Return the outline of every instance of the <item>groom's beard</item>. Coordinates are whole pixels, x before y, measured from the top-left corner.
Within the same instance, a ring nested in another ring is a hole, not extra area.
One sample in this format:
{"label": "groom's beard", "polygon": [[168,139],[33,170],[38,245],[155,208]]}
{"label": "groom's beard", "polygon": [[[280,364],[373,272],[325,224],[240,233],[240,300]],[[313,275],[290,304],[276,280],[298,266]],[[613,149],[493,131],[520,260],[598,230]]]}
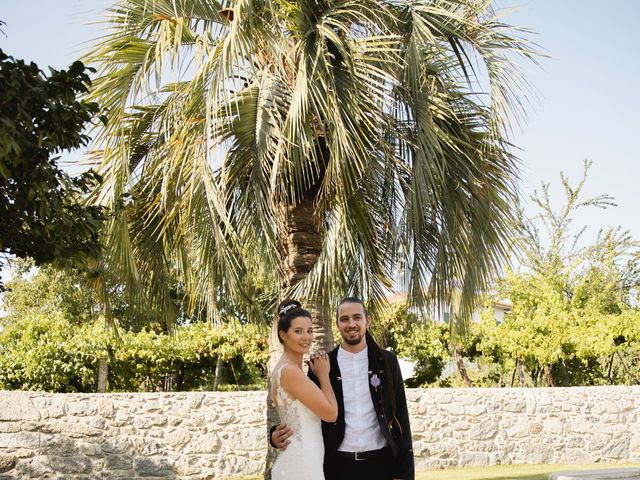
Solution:
{"label": "groom's beard", "polygon": [[360,344],[363,338],[363,335],[359,335],[355,337],[347,337],[343,336],[343,340],[348,344],[354,346]]}

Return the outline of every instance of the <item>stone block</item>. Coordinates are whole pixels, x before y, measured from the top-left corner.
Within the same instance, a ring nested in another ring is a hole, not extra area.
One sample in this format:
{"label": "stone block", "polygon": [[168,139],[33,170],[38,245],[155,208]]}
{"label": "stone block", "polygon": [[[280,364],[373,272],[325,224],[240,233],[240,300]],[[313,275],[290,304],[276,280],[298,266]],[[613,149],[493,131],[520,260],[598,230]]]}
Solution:
{"label": "stone block", "polygon": [[41,478],[53,472],[49,458],[45,455],[38,455],[29,459],[21,460],[18,464],[18,470],[27,478]]}
{"label": "stone block", "polygon": [[466,431],[470,429],[471,425],[469,421],[462,419],[458,421],[452,422],[451,427],[453,430],[458,431]]}
{"label": "stone block", "polygon": [[109,470],[128,470],[132,469],[133,465],[133,461],[131,457],[124,455],[114,454],[116,455],[108,455],[106,458],[105,468]]}
{"label": "stone block", "polygon": [[469,438],[473,440],[487,440],[491,439],[495,437],[498,431],[498,427],[495,421],[489,419],[476,425],[471,428],[468,433]]}
{"label": "stone block", "polygon": [[439,406],[439,410],[447,414],[457,416],[463,416],[465,412],[465,408],[463,404],[457,403],[451,403],[449,404],[444,404]]}
{"label": "stone block", "polygon": [[191,434],[188,430],[184,429],[178,429],[171,432],[165,434],[164,438],[167,444],[176,449],[180,450],[188,444],[191,438]]}
{"label": "stone block", "polygon": [[27,421],[29,420],[36,421],[40,420],[40,414],[38,409],[34,407],[30,397],[31,394],[24,392],[0,391],[0,421]]}
{"label": "stone block", "polygon": [[529,431],[531,435],[537,435],[541,433],[543,429],[542,423],[538,422],[534,422],[529,425]]}
{"label": "stone block", "polygon": [[[203,435],[194,435],[185,449],[185,453],[189,454],[212,453],[216,453],[219,451],[221,444],[220,440],[217,434],[205,434]],[[244,439],[241,435],[239,436],[235,436],[233,441],[227,442],[227,445],[234,449],[243,449]]]}
{"label": "stone block", "polygon": [[519,400],[514,400],[506,402],[504,406],[504,411],[514,413],[526,413],[526,402],[522,399],[517,399]]}
{"label": "stone block", "polygon": [[[150,428],[158,426],[162,427],[168,424],[168,419],[167,415],[156,412],[145,416],[144,421],[145,428]],[[134,427],[136,427],[136,421],[134,421]]]}
{"label": "stone block", "polygon": [[629,445],[629,450],[630,460],[636,459],[640,458],[640,436],[637,434],[631,438]]}
{"label": "stone block", "polygon": [[0,433],[0,449],[13,448],[25,448],[36,449],[40,447],[40,433],[20,431],[15,433]]}
{"label": "stone block", "polygon": [[139,476],[144,477],[166,477],[175,475],[174,469],[172,464],[168,459],[160,458],[137,457],[133,459],[135,473]]}
{"label": "stone block", "polygon": [[406,393],[407,401],[413,403],[419,403],[423,396],[422,391],[418,389],[408,389]]}
{"label": "stone block", "polygon": [[165,449],[165,445],[156,440],[150,438],[144,437],[133,437],[129,439],[129,441],[133,447],[133,449],[137,454],[146,455],[154,455],[162,453]]}
{"label": "stone block", "polygon": [[83,421],[74,421],[66,424],[64,428],[65,431],[70,437],[79,438],[87,436],[99,436],[105,433],[103,429],[94,427],[88,424]]}
{"label": "stone block", "polygon": [[554,417],[549,417],[551,418],[546,418],[543,422],[543,428],[544,432],[548,434],[559,435],[563,432],[564,426],[562,421],[558,418]]}
{"label": "stone block", "polygon": [[0,473],[4,473],[9,471],[13,469],[17,462],[17,457],[14,455],[0,454]]}
{"label": "stone block", "polygon": [[587,464],[595,462],[594,456],[590,452],[585,450],[581,448],[567,448],[564,450],[564,454],[563,458],[566,458],[566,463],[571,464]]}
{"label": "stone block", "polygon": [[91,480],[130,480],[135,477],[135,473],[131,470],[104,470],[97,473],[92,474],[89,478]]}
{"label": "stone block", "polygon": [[528,394],[525,399],[526,407],[526,413],[529,415],[533,415],[536,413],[537,409],[537,399],[535,395]]}
{"label": "stone block", "polygon": [[190,395],[188,402],[191,409],[196,409],[200,408],[203,402],[204,398],[204,394],[200,393],[195,393]]}
{"label": "stone block", "polygon": [[0,433],[16,433],[22,430],[20,422],[0,422]]}
{"label": "stone block", "polygon": [[620,407],[615,403],[609,400],[607,400],[602,402],[595,405],[593,410],[595,414],[600,416],[607,415],[617,415],[620,411]]}
{"label": "stone block", "polygon": [[608,444],[602,449],[601,454],[604,458],[610,459],[614,459],[618,460],[627,459],[629,454],[629,438],[615,438]]}
{"label": "stone block", "polygon": [[592,423],[583,418],[577,417],[570,423],[570,427],[572,432],[580,434],[585,434],[592,431],[594,426]]}
{"label": "stone block", "polygon": [[95,416],[93,417],[89,417],[87,420],[87,424],[91,427],[96,428],[102,430],[106,427],[106,422],[104,418],[100,416]]}
{"label": "stone block", "polygon": [[136,429],[131,425],[124,425],[126,426],[119,427],[117,430],[119,436],[125,437],[125,438],[136,434]]}
{"label": "stone block", "polygon": [[554,463],[553,460],[556,449],[552,445],[544,444],[539,445],[531,445],[529,449],[524,453],[524,458],[526,461],[526,463],[537,464],[547,464]]}
{"label": "stone block", "polygon": [[409,412],[411,416],[418,416],[418,417],[426,415],[428,413],[428,409],[426,405],[419,404],[409,405],[408,408]]}
{"label": "stone block", "polygon": [[[172,415],[168,417],[168,424],[171,426],[179,426],[183,421],[183,419]],[[215,418],[212,419],[215,420]]]}
{"label": "stone block", "polygon": [[123,453],[133,450],[131,442],[125,437],[118,436],[111,438],[109,438],[100,445],[104,453],[108,454],[112,454]]}
{"label": "stone block", "polygon": [[63,417],[66,413],[65,405],[64,401],[60,401],[55,398],[57,397],[45,397],[43,398],[37,398],[33,399],[34,406],[38,409],[41,414],[41,418],[59,418]]}
{"label": "stone block", "polygon": [[224,414],[219,417],[217,421],[218,425],[228,425],[233,423],[237,423],[238,420],[234,414]]}
{"label": "stone block", "polygon": [[84,441],[80,440],[75,443],[75,448],[78,453],[92,457],[100,456],[103,454],[102,447],[98,443],[90,441]]}
{"label": "stone block", "polygon": [[87,400],[83,401],[71,401],[67,403],[67,414],[71,416],[83,417],[84,416],[93,416],[98,413],[98,409],[97,405],[94,400]]}
{"label": "stone block", "polygon": [[55,471],[65,475],[74,474],[89,474],[92,470],[92,463],[88,456],[79,456],[50,456],[50,462],[52,467]]}
{"label": "stone block", "polygon": [[56,419],[52,419],[47,422],[43,422],[37,426],[37,431],[44,433],[55,434],[59,434],[63,432],[64,428],[64,423],[54,420]]}
{"label": "stone block", "polygon": [[463,452],[460,456],[459,464],[461,467],[470,466],[485,466],[489,465],[490,459],[490,455],[483,453],[471,453]]}
{"label": "stone block", "polygon": [[105,418],[113,418],[114,414],[114,408],[113,401],[107,398],[101,398],[98,402],[98,414]]}
{"label": "stone block", "polygon": [[46,415],[50,418],[59,418],[63,417],[66,413],[64,409],[61,405],[54,404],[46,410]]}
{"label": "stone block", "polygon": [[530,428],[528,421],[525,419],[519,419],[516,423],[507,429],[506,433],[509,438],[523,438],[528,436]]}
{"label": "stone block", "polygon": [[464,407],[464,411],[465,415],[473,416],[474,417],[485,414],[486,412],[486,406],[482,405],[468,405]]}
{"label": "stone block", "polygon": [[137,417],[133,422],[133,427],[138,430],[144,430],[149,429],[152,425],[152,424],[151,420],[147,417]]}
{"label": "stone block", "polygon": [[75,450],[76,439],[68,437],[62,433],[57,434],[49,435],[42,437],[40,446],[48,452],[52,452],[58,454],[65,454],[65,452],[69,452]]}

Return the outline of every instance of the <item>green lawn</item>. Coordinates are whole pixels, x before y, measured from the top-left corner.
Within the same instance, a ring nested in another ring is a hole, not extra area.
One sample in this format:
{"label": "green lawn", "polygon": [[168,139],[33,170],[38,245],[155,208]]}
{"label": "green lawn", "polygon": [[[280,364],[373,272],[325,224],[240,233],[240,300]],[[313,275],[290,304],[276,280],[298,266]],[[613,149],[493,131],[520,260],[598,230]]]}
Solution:
{"label": "green lawn", "polygon": [[416,480],[511,480],[515,479],[524,480],[547,480],[550,473],[558,471],[569,470],[633,467],[640,467],[639,463],[621,464],[565,465],[508,465],[480,468],[472,468],[450,469],[438,471],[422,472],[417,473]]}
{"label": "green lawn", "polygon": [[[614,468],[633,467],[640,468],[640,463],[631,463],[629,464],[602,464],[580,465],[508,465],[479,468],[470,468],[452,469],[424,472],[418,472],[416,476],[416,480],[547,480],[550,473],[558,471],[569,470]],[[261,480],[261,477],[244,477],[244,480]]]}

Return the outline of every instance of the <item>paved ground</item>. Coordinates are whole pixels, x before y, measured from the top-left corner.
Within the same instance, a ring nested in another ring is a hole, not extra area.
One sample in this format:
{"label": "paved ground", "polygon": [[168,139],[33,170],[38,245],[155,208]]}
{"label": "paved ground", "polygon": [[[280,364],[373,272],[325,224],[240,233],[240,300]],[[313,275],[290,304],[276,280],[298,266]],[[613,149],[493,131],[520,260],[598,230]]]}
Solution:
{"label": "paved ground", "polygon": [[640,468],[612,468],[614,469],[594,470],[568,471],[552,473],[549,477],[549,480],[640,480]]}

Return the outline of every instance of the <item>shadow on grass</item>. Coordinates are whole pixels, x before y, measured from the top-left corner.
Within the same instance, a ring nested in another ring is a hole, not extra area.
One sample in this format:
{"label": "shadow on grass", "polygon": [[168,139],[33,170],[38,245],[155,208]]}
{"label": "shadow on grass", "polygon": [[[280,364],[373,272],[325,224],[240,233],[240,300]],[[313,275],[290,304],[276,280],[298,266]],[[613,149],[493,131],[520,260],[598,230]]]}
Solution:
{"label": "shadow on grass", "polygon": [[[550,471],[545,473],[518,474],[497,476],[493,475],[473,477],[473,479],[469,478],[468,480],[548,480],[549,475],[554,471]],[[430,480],[435,477],[431,477],[428,473],[424,476],[420,478],[423,480]],[[454,479],[453,475],[451,478]]]}
{"label": "shadow on grass", "polygon": [[453,472],[449,475],[434,475],[427,472],[423,472],[417,476],[417,480],[548,480],[549,475],[555,472],[554,470],[545,471],[524,473],[506,473],[480,474],[473,476],[466,472],[462,475],[458,476]]}
{"label": "shadow on grass", "polygon": [[625,464],[598,464],[576,465],[508,465],[489,467],[469,468],[420,472],[416,476],[417,480],[548,480],[549,475],[553,473],[579,470],[597,470],[611,468],[639,468],[640,464],[636,463],[629,463]]}
{"label": "shadow on grass", "polygon": [[501,476],[499,477],[493,476],[482,478],[477,478],[477,480],[537,480],[548,480],[549,474],[554,472],[549,472],[547,473],[529,474],[521,475],[517,475],[517,477],[511,476]]}

